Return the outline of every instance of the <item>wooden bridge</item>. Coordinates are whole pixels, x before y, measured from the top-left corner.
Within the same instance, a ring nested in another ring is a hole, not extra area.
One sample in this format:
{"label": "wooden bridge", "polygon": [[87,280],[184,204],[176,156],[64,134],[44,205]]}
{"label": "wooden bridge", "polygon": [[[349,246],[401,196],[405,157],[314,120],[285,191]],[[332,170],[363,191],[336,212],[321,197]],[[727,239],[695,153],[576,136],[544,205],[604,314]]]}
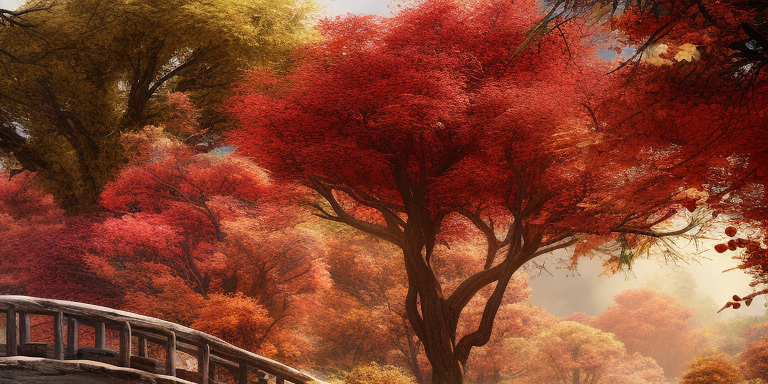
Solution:
{"label": "wooden bridge", "polygon": [[[139,369],[150,373],[171,376],[200,384],[219,383],[222,376],[230,378],[238,384],[249,384],[249,376],[261,378],[253,382],[266,383],[265,373],[273,376],[276,384],[290,383],[301,384],[321,381],[290,367],[231,345],[211,335],[173,323],[128,312],[83,303],[19,296],[0,296],[0,311],[5,311],[5,356],[28,356],[60,360],[91,360],[123,367]],[[53,345],[30,342],[30,315],[50,316],[53,320]],[[178,351],[197,357],[197,372],[177,368]],[[93,347],[78,346],[79,330],[82,326],[93,327],[94,343]],[[117,351],[107,349],[107,329],[118,330],[119,347]],[[148,357],[148,342],[165,350],[165,362]]]}

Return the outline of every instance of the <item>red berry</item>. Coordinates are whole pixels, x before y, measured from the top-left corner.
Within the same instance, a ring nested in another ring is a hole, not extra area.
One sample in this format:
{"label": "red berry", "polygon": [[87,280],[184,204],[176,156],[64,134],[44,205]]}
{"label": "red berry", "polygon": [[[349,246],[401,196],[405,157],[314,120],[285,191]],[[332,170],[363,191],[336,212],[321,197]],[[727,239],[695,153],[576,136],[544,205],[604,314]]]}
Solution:
{"label": "red berry", "polygon": [[736,238],[737,246],[740,248],[744,248],[749,244],[749,240],[740,238],[738,238],[737,240]]}
{"label": "red berry", "polygon": [[737,232],[737,230],[735,227],[731,226],[730,226],[725,229],[725,234],[730,237],[734,237]]}
{"label": "red berry", "polygon": [[729,240],[727,244],[728,245],[728,249],[733,251],[737,249],[737,242],[734,240]]}
{"label": "red berry", "polygon": [[738,303],[733,303],[733,309],[736,309],[740,308],[741,304],[737,302]]}
{"label": "red berry", "polygon": [[736,301],[741,301],[741,298],[737,295],[733,295],[733,300]]}
{"label": "red berry", "polygon": [[752,298],[749,298],[745,300],[745,304],[749,307],[752,302]]}
{"label": "red berry", "polygon": [[716,244],[714,248],[718,253],[722,253],[728,250],[728,246],[725,244]]}

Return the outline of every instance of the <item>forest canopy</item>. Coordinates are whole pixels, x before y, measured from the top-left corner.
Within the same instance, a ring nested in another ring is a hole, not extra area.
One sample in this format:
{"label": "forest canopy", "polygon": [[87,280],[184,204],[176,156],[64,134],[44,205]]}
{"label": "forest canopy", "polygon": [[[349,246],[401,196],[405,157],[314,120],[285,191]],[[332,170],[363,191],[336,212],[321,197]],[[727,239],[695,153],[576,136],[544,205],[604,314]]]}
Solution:
{"label": "forest canopy", "polygon": [[[492,383],[510,382],[660,383],[677,378],[694,382],[719,369],[732,381],[764,378],[758,364],[766,335],[747,325],[705,323],[693,301],[648,289],[623,292],[602,314],[561,319],[530,303],[527,269],[550,254],[565,255],[574,270],[582,257],[600,257],[609,273],[628,270],[639,257],[687,258],[677,240],[710,245],[717,252],[735,256],[754,282],[721,306],[737,309],[767,292],[766,185],[766,48],[765,4],[736,1],[571,2],[426,0],[400,3],[392,17],[350,15],[314,20],[314,4],[290,0],[176,0],[170,1],[32,0],[16,11],[0,10],[0,160],[0,293],[60,298],[108,305],[185,324],[271,358],[333,374],[345,382]],[[633,53],[610,60],[608,51]]]}

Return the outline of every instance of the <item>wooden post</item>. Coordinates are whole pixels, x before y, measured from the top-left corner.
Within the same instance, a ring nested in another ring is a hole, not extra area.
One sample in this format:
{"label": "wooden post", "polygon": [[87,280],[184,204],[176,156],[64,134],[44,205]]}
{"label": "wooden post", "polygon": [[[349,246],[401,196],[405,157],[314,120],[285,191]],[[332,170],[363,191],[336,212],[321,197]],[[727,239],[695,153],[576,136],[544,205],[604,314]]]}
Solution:
{"label": "wooden post", "polygon": [[208,384],[209,380],[210,351],[210,345],[206,343],[198,347],[198,372],[201,376],[201,380],[200,384]]}
{"label": "wooden post", "polygon": [[142,335],[138,335],[138,356],[141,357],[147,357],[148,353],[147,346],[146,338]]}
{"label": "wooden post", "polygon": [[76,356],[78,349],[79,334],[78,325],[78,320],[69,316],[67,324],[67,355],[72,357]]}
{"label": "wooden post", "polygon": [[18,330],[19,334],[19,343],[22,344],[30,343],[31,338],[30,323],[30,314],[23,312],[19,312],[19,326]]}
{"label": "wooden post", "polygon": [[240,361],[239,366],[239,371],[238,384],[248,384],[248,367],[247,362],[243,361]]}
{"label": "wooden post", "polygon": [[102,322],[97,322],[94,327],[95,335],[95,343],[94,348],[106,349],[105,330],[105,324]]}
{"label": "wooden post", "polygon": [[131,347],[131,327],[129,322],[125,321],[120,325],[120,343],[119,358],[120,366],[126,367],[130,367]]}
{"label": "wooden post", "polygon": [[15,307],[9,306],[6,313],[6,356],[15,356],[18,354],[17,349],[17,328]]}
{"label": "wooden post", "polygon": [[176,374],[175,366],[176,358],[176,338],[175,333],[171,332],[167,337],[166,350],[166,360],[165,365],[166,375],[171,376],[175,376]]}
{"label": "wooden post", "polygon": [[64,349],[63,326],[63,319],[64,317],[63,312],[60,311],[54,315],[54,345],[53,358],[57,360],[64,360]]}

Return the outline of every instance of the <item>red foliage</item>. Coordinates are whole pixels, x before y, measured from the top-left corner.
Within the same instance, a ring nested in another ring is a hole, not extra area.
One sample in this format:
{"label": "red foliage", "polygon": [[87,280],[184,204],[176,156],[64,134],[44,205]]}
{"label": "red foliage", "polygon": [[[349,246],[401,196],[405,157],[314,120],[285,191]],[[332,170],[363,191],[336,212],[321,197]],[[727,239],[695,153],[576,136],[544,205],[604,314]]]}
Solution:
{"label": "red foliage", "polygon": [[30,223],[25,220],[19,221],[5,220],[1,213],[0,220],[8,225],[0,225],[0,236],[4,239],[0,243],[0,252],[3,256],[0,262],[0,288],[3,294],[17,294],[58,299],[71,300],[109,306],[118,306],[123,293],[122,289],[105,278],[89,267],[81,255],[93,245],[93,223],[86,219],[66,219],[54,224]]}
{"label": "red foliage", "polygon": [[[141,132],[125,136],[124,143],[133,156],[132,161],[105,189],[100,202],[115,215],[94,225],[93,251],[83,256],[90,267],[125,291],[122,308],[187,325],[198,326],[219,335],[231,336],[230,342],[288,362],[299,362],[311,348],[302,329],[307,311],[328,284],[324,264],[317,258],[325,250],[315,232],[294,226],[302,220],[294,204],[302,195],[291,185],[274,185],[265,171],[248,161],[222,151],[197,154],[151,127]],[[228,325],[226,318],[207,318],[218,307],[228,308],[234,313],[237,308],[248,308],[249,315]]]}
{"label": "red foliage", "polygon": [[0,170],[0,244],[0,291],[4,294],[19,294],[116,306],[122,294],[121,289],[100,276],[83,261],[82,254],[93,245],[93,223],[87,218],[65,218],[62,210],[55,205],[52,196],[41,191],[34,183],[34,174],[25,172],[9,178],[7,170]]}
{"label": "red foliage", "polygon": [[57,207],[52,196],[43,192],[40,188],[36,186],[34,180],[35,174],[28,172],[24,172],[10,177],[9,171],[0,168],[0,215],[7,215],[15,221],[21,221],[38,224],[48,224],[57,222],[61,220],[63,215],[63,210]]}

